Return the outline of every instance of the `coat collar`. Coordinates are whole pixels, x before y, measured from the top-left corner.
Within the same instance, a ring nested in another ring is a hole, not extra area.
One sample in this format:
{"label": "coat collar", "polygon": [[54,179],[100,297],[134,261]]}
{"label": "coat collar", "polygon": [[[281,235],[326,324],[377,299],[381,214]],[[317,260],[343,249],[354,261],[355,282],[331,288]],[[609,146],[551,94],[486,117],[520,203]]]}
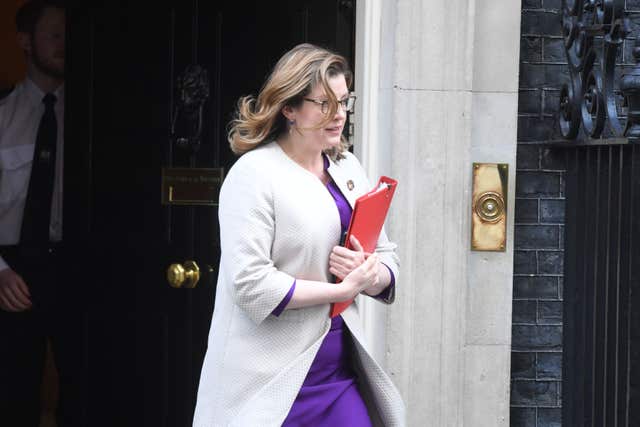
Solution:
{"label": "coat collar", "polygon": [[344,167],[345,161],[338,163],[336,163],[327,156],[329,162],[329,166],[326,170],[338,187],[353,209],[357,196],[362,193],[362,189],[356,188],[354,187],[357,185],[353,172]]}
{"label": "coat collar", "polygon": [[[353,210],[357,197],[369,190],[362,187],[362,183],[358,181],[354,175],[354,170],[348,166],[348,161],[345,159],[338,163],[334,162],[329,156],[322,152],[322,154],[328,163],[326,170],[350,205]],[[290,162],[296,165],[300,170],[304,170],[301,166],[297,165],[284,151],[275,140],[271,143],[274,149]],[[307,170],[306,173],[311,174]]]}

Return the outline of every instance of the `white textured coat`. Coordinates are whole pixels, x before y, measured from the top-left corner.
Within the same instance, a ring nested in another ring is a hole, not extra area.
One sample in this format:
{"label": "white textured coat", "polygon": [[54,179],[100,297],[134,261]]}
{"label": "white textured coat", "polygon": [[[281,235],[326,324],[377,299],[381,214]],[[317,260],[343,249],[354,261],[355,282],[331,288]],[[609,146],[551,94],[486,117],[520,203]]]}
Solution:
{"label": "white textured coat", "polygon": [[[278,317],[271,314],[288,292],[295,278],[329,282],[329,254],[340,238],[340,217],[333,198],[319,179],[289,158],[276,143],[271,142],[243,155],[230,170],[221,189],[219,214],[221,246],[221,257],[214,310],[206,355],[202,370],[193,427],[235,426],[260,427],[280,426],[290,410],[318,350],[330,327],[329,304],[286,310]],[[392,382],[370,355],[366,346],[356,301],[341,315],[353,337],[368,406],[374,406],[384,426],[404,426],[405,412],[401,397]],[[371,186],[358,160],[347,152],[346,158],[330,165],[328,172],[352,206],[358,196],[370,190]],[[398,264],[394,249],[383,231],[376,250],[398,279]],[[393,294],[385,302],[393,302]]]}

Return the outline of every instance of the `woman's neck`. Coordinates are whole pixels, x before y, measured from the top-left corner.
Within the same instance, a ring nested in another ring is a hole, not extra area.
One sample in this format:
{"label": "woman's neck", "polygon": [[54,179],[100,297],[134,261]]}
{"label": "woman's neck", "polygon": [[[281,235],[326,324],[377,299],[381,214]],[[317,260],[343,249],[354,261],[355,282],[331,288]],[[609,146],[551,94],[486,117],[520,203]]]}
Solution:
{"label": "woman's neck", "polygon": [[286,154],[299,165],[322,179],[324,172],[324,164],[321,150],[316,150],[312,149],[302,140],[294,140],[291,136],[287,135],[287,136],[278,138],[277,142]]}

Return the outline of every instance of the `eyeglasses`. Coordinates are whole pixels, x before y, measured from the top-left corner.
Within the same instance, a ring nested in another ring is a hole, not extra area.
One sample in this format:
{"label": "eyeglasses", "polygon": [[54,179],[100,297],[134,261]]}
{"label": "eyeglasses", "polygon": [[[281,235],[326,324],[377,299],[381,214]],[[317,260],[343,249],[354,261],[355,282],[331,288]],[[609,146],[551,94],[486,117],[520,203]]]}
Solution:
{"label": "eyeglasses", "polygon": [[[342,100],[338,101],[339,104],[343,111],[348,112],[352,112],[356,99],[356,95],[352,95]],[[324,115],[329,111],[329,105],[330,101],[326,100],[325,101],[321,101],[309,98],[303,98],[303,100],[308,101],[321,106],[321,110]]]}

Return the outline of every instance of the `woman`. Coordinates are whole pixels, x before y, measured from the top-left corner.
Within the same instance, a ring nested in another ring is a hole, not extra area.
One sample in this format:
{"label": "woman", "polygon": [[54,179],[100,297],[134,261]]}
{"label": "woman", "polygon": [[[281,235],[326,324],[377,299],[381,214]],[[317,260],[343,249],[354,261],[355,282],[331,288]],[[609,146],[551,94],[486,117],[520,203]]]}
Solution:
{"label": "woman", "polygon": [[[221,257],[215,305],[206,357],[203,365],[193,427],[230,426],[337,426],[404,425],[404,408],[398,391],[367,351],[356,302],[335,319],[329,319],[330,304],[364,293],[386,303],[393,302],[398,265],[393,245],[382,232],[374,255],[364,253],[357,239],[352,240],[356,252],[338,246],[342,232],[347,228],[354,200],[372,188],[359,162],[348,150],[341,133],[355,98],[348,93],[352,75],[344,58],[319,47],[303,43],[285,54],[278,62],[256,100],[248,96],[239,100],[237,117],[231,124],[229,139],[233,152],[242,155],[226,176],[220,195]],[[332,275],[343,280],[336,286]]]}

